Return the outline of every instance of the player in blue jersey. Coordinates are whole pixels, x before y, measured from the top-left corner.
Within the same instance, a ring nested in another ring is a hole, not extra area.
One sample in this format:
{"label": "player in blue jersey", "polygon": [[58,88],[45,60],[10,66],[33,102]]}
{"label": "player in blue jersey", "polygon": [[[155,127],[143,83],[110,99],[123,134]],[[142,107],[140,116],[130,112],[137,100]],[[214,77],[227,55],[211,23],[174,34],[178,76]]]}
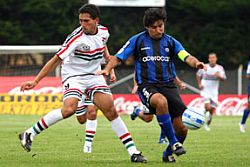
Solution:
{"label": "player in blue jersey", "polygon": [[246,73],[246,77],[248,78],[248,105],[246,109],[244,110],[242,120],[239,124],[240,128],[240,131],[243,133],[245,133],[245,124],[249,114],[250,110],[250,60],[249,60]]}
{"label": "player in blue jersey", "polygon": [[182,124],[182,114],[186,108],[186,107],[179,95],[179,93],[174,81],[176,77],[176,72],[173,60],[174,56],[178,56],[182,61],[187,63],[189,66],[200,69],[206,68],[202,62],[198,61],[195,57],[190,55],[183,47],[179,41],[164,33],[165,28],[166,14],[165,10],[158,8],[148,8],[145,12],[143,19],[143,23],[146,30],[131,37],[127,42],[110,61],[107,65],[104,70],[99,71],[98,74],[108,75],[111,69],[115,68],[120,62],[125,60],[130,56],[134,56],[135,60],[135,79],[138,85],[138,94],[143,104],[149,108],[149,112],[156,115],[157,119],[162,131],[164,132],[169,142],[169,145],[163,153],[163,162],[176,162],[173,154],[180,155],[185,154],[186,152],[182,144],[186,137],[188,129]]}
{"label": "player in blue jersey", "polygon": [[[150,122],[152,121],[154,116],[151,114],[150,113],[148,108],[144,105],[142,106],[134,106],[134,110],[133,111],[130,115],[131,120],[135,120],[138,117],[145,122],[149,123]],[[177,86],[182,90],[186,89],[186,84],[179,79],[180,78],[176,76],[175,80],[174,81]],[[161,144],[168,144],[168,141],[166,141],[166,137],[163,131],[161,129],[161,131],[158,143]],[[134,78],[134,85],[131,92],[133,94],[137,93],[138,86]]]}

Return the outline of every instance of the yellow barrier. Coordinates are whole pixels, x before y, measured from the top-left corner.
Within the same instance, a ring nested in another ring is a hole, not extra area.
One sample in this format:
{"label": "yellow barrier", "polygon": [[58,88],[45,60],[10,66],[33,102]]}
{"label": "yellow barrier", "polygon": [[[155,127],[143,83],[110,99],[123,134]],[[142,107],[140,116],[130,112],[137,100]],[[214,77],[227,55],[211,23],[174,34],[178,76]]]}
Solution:
{"label": "yellow barrier", "polygon": [[[0,114],[24,115],[42,115],[46,114],[52,110],[57,109],[62,107],[62,94],[46,94],[34,95],[36,94],[28,95],[18,95],[0,94]],[[98,110],[98,115],[102,115],[102,111]]]}
{"label": "yellow barrier", "polygon": [[31,95],[18,95],[0,94],[0,114],[9,114],[30,115],[43,115],[54,109],[61,108],[62,106],[62,94],[58,94],[54,95],[50,94],[38,95],[33,94]]}

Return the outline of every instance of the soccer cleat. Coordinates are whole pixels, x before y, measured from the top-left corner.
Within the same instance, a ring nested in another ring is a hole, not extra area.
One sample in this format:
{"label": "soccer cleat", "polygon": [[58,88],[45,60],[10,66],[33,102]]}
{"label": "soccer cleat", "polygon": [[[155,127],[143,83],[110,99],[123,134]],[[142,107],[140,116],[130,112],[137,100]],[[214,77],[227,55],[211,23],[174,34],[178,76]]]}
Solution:
{"label": "soccer cleat", "polygon": [[169,144],[167,140],[164,138],[160,138],[158,142],[160,144]]}
{"label": "soccer cleat", "polygon": [[167,155],[162,157],[163,162],[170,163],[175,163],[176,161],[173,155]]}
{"label": "soccer cleat", "polygon": [[178,156],[179,156],[186,153],[186,152],[182,144],[178,142],[176,143],[172,146],[172,149],[173,153],[177,155]]}
{"label": "soccer cleat", "polygon": [[92,147],[90,146],[85,146],[84,144],[83,152],[86,153],[92,153]]}
{"label": "soccer cleat", "polygon": [[19,134],[19,136],[20,142],[23,148],[28,152],[32,151],[31,150],[32,142],[31,137],[31,133],[24,132],[24,133]]}
{"label": "soccer cleat", "polygon": [[239,123],[240,131],[240,132],[245,133],[246,131],[246,129],[245,124],[243,124]]}
{"label": "soccer cleat", "polygon": [[134,109],[130,116],[131,120],[135,120],[138,116],[136,114],[136,110],[138,106],[134,106]]}
{"label": "soccer cleat", "polygon": [[206,124],[204,124],[204,128],[206,131],[210,131],[211,130],[209,126]]}
{"label": "soccer cleat", "polygon": [[141,152],[137,154],[133,154],[131,157],[131,162],[140,163],[147,163],[147,158],[144,157],[141,153]]}

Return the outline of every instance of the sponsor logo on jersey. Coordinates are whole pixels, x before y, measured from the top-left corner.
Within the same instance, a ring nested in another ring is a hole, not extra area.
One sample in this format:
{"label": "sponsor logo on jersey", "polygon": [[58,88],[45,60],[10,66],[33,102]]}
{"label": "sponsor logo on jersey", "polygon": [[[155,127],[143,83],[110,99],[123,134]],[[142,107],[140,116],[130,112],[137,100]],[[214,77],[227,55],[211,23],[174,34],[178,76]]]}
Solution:
{"label": "sponsor logo on jersey", "polygon": [[165,48],[165,50],[168,54],[169,51],[169,48]]}
{"label": "sponsor logo on jersey", "polygon": [[89,46],[85,44],[84,43],[82,47],[83,51],[90,51],[90,46]]}
{"label": "sponsor logo on jersey", "polygon": [[143,57],[142,60],[143,62],[154,61],[169,62],[170,58],[171,57],[159,56],[145,56],[147,57]]}

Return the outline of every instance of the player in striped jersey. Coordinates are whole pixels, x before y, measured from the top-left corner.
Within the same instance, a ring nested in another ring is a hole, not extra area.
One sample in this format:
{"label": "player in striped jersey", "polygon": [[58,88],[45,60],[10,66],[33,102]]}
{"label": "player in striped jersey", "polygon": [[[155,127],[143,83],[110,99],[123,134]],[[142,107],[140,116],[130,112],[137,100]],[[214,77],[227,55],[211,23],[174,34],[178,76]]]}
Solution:
{"label": "player in striped jersey", "polygon": [[248,80],[248,105],[246,109],[244,110],[241,122],[239,123],[240,129],[241,132],[244,133],[245,133],[245,128],[246,130],[245,124],[250,112],[250,61],[249,59],[246,73],[246,76]]}
{"label": "player in striped jersey", "polygon": [[205,111],[207,116],[207,120],[204,126],[205,130],[210,131],[210,127],[209,126],[211,123],[212,119],[212,115],[214,114],[216,107],[218,103],[219,85],[219,81],[223,81],[227,78],[226,77],[224,69],[221,65],[217,64],[217,55],[214,53],[210,53],[208,56],[208,61],[210,62],[204,65],[208,68],[207,69],[206,71],[201,69],[197,71],[196,77],[200,90],[200,94],[205,107]]}
{"label": "player in striped jersey", "polygon": [[172,154],[181,155],[186,153],[186,152],[181,143],[183,143],[187,134],[187,129],[183,124],[182,119],[182,115],[186,107],[180,98],[178,90],[174,83],[174,79],[176,78],[176,73],[173,60],[173,56],[178,56],[182,61],[187,63],[189,66],[200,69],[206,68],[202,62],[198,61],[195,57],[190,55],[176,39],[164,33],[165,27],[166,13],[163,9],[157,8],[150,8],[145,11],[143,19],[144,26],[146,31],[137,34],[130,38],[126,43],[108,63],[104,70],[99,71],[98,74],[108,75],[111,69],[115,68],[121,61],[125,60],[130,56],[134,56],[135,60],[135,78],[138,85],[138,94],[143,104],[149,108],[149,112],[156,115],[159,124],[162,130],[169,140],[169,145],[163,153],[163,162],[175,162],[175,159]]}
{"label": "player in striped jersey", "polygon": [[21,85],[21,91],[28,90],[33,88],[58,65],[62,62],[62,70],[61,70],[64,93],[63,98],[63,105],[61,109],[54,110],[50,112],[43,117],[35,124],[24,132],[18,135],[21,143],[21,144],[25,150],[29,151],[31,150],[31,146],[35,136],[54,124],[73,115],[77,111],[84,110],[87,106],[78,106],[78,104],[88,96],[93,103],[99,108],[110,122],[113,129],[124,145],[131,157],[131,162],[147,162],[146,158],[138,151],[126,126],[122,120],[118,115],[115,109],[110,89],[107,85],[103,75],[96,75],[97,71],[101,69],[101,63],[103,59],[103,55],[107,48],[106,43],[108,39],[109,35],[107,28],[99,25],[99,9],[94,5],[90,4],[86,4],[79,9],[79,21],[81,26],[74,31],[66,40],[59,51],[47,63],[38,74],[33,81],[27,81]]}

